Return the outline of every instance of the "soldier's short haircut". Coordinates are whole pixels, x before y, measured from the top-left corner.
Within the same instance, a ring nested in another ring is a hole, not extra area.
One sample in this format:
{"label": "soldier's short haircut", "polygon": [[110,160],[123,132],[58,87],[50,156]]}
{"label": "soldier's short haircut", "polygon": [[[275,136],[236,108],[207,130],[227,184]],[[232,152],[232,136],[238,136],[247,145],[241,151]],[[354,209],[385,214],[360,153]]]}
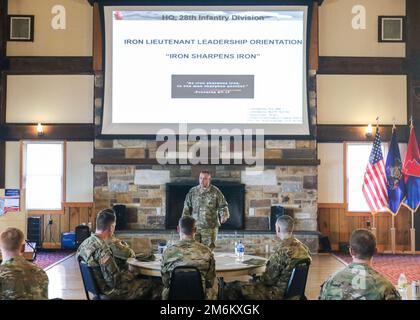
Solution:
{"label": "soldier's short haircut", "polygon": [[109,226],[110,225],[116,222],[116,215],[113,209],[108,208],[103,210],[98,213],[96,220],[96,229],[102,231],[106,230]]}
{"label": "soldier's short haircut", "polygon": [[200,174],[206,174],[211,176],[211,175],[210,171],[206,170],[202,170],[201,169]]}
{"label": "soldier's short haircut", "polygon": [[350,247],[355,257],[359,259],[370,259],[374,255],[376,246],[376,240],[374,234],[370,231],[366,229],[357,229],[352,232],[350,239]]}
{"label": "soldier's short haircut", "polygon": [[276,221],[276,225],[279,225],[281,230],[284,232],[290,233],[293,231],[294,225],[294,220],[291,216],[287,215],[281,215],[283,216],[279,216]]}
{"label": "soldier's short haircut", "polygon": [[24,235],[22,231],[16,228],[9,227],[1,233],[0,238],[0,246],[4,249],[8,251],[14,251],[19,250],[22,245],[24,241]]}
{"label": "soldier's short haircut", "polygon": [[193,231],[195,227],[195,222],[196,222],[194,218],[190,216],[182,216],[179,221],[179,227],[182,233],[186,235],[192,235]]}

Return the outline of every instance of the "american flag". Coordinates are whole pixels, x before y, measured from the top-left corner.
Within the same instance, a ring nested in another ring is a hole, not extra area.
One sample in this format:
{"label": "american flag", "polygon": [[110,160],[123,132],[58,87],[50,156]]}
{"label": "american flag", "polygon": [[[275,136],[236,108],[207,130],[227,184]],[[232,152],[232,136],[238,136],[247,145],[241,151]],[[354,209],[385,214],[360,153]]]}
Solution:
{"label": "american flag", "polygon": [[379,128],[377,128],[372,150],[369,158],[369,162],[366,168],[362,190],[367,203],[372,213],[377,212],[388,204],[388,200],[386,185],[386,176],[384,162],[381,147],[381,140],[379,132]]}

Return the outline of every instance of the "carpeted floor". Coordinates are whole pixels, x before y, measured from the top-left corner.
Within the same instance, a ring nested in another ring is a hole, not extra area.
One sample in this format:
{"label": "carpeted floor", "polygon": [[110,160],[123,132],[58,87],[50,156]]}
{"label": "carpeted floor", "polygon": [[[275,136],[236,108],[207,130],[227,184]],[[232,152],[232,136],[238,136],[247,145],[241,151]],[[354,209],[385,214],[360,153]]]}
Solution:
{"label": "carpeted floor", "polygon": [[51,266],[61,260],[71,255],[76,251],[73,250],[47,250],[43,251],[37,251],[36,258],[33,262],[34,263],[43,269],[45,269]]}
{"label": "carpeted floor", "polygon": [[[395,285],[397,284],[400,274],[403,273],[406,275],[409,285],[414,280],[420,280],[420,255],[399,255],[385,254],[382,254],[374,256],[373,261],[373,268],[382,274],[387,278]],[[351,263],[352,259],[350,255],[341,253],[334,253],[335,256],[347,263]]]}

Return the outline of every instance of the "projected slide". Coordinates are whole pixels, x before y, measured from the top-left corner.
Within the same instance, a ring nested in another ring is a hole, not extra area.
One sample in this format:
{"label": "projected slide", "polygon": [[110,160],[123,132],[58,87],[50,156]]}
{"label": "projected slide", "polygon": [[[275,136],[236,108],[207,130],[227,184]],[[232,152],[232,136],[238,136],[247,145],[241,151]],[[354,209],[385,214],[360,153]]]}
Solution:
{"label": "projected slide", "polygon": [[112,45],[110,58],[112,70],[112,76],[106,79],[111,90],[111,124],[171,124],[182,123],[207,124],[303,124],[306,116],[306,30],[304,10],[252,11],[198,11],[193,10],[173,11],[117,10],[113,8],[109,13],[112,17]]}
{"label": "projected slide", "polygon": [[134,6],[103,5],[103,29],[105,44],[104,92],[102,126],[102,134],[156,134],[163,129],[173,132],[179,132],[180,124],[188,124],[188,129],[219,130],[263,130],[265,135],[309,135],[309,121],[307,101],[307,63],[308,33],[307,26],[308,6],[267,5],[185,6]]}

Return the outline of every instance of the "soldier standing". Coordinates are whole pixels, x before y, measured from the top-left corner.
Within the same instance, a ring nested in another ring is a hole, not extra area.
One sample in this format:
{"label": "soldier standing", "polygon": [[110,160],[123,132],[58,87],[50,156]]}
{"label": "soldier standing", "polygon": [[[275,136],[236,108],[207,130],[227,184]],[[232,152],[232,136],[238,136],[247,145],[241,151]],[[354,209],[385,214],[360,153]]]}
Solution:
{"label": "soldier standing", "polygon": [[229,216],[229,212],[228,205],[223,195],[219,189],[213,185],[211,185],[211,175],[209,171],[201,171],[199,177],[199,185],[192,188],[189,191],[184,202],[183,216],[192,216],[196,221],[197,232],[196,239],[213,250],[215,247],[218,229],[220,225],[228,220]]}
{"label": "soldier standing", "polygon": [[98,213],[95,234],[93,234],[80,245],[76,255],[93,268],[94,277],[102,294],[111,299],[160,299],[162,287],[161,282],[157,282],[147,279],[137,279],[134,274],[128,271],[121,271],[116,263],[114,255],[107,242],[112,238],[115,229],[116,221],[115,212],[111,209],[106,209]]}
{"label": "soldier standing", "polygon": [[228,300],[276,300],[283,299],[284,294],[292,272],[296,265],[303,263],[310,263],[311,259],[309,249],[292,235],[294,220],[289,216],[285,215],[279,217],[276,222],[276,233],[280,241],[275,251],[270,257],[267,263],[265,271],[260,278],[253,283],[249,283],[237,281],[227,283],[225,289],[225,295]]}
{"label": "soldier standing", "polygon": [[178,266],[190,266],[197,267],[201,274],[202,284],[207,299],[216,299],[217,295],[217,288],[215,288],[215,281],[216,276],[215,267],[215,260],[212,251],[206,246],[194,240],[195,232],[196,234],[195,219],[188,216],[183,216],[179,221],[177,229],[180,236],[180,240],[166,249],[163,253],[161,267],[162,280],[164,287],[161,298],[167,300],[169,292],[171,273]]}
{"label": "soldier standing", "polygon": [[29,262],[22,256],[25,250],[24,235],[22,231],[16,228],[7,228],[0,236],[0,244],[2,255],[2,263],[0,266],[0,300],[48,300],[48,285],[49,281],[46,272],[34,264]]}
{"label": "soldier standing", "polygon": [[334,274],[326,281],[322,285],[319,299],[324,300],[401,300],[401,296],[394,286],[386,279],[372,268],[372,258],[376,250],[376,239],[372,232],[366,229],[358,229],[352,232],[350,240],[350,255],[352,256],[353,262],[348,265],[343,269]]}

